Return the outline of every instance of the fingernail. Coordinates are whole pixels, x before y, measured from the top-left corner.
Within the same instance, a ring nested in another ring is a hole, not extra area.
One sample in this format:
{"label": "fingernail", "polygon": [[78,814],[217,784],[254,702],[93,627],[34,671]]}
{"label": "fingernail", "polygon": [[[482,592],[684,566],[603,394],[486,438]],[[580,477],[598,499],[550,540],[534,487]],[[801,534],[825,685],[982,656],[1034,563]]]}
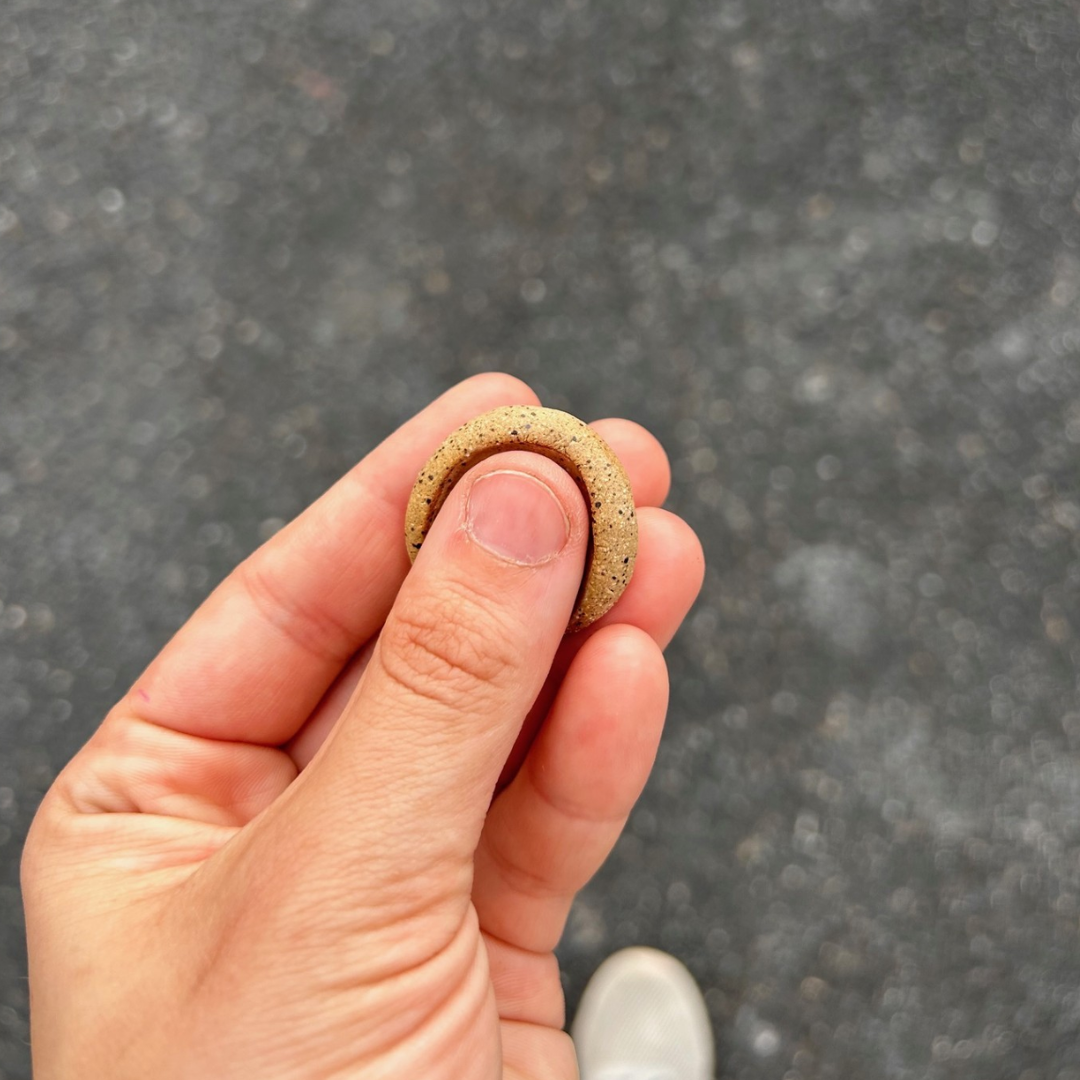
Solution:
{"label": "fingernail", "polygon": [[558,498],[544,482],[526,473],[509,470],[502,470],[489,473],[475,480],[469,489],[465,527],[475,541],[497,557],[520,564],[535,565],[552,559],[565,547],[570,531],[570,522]]}

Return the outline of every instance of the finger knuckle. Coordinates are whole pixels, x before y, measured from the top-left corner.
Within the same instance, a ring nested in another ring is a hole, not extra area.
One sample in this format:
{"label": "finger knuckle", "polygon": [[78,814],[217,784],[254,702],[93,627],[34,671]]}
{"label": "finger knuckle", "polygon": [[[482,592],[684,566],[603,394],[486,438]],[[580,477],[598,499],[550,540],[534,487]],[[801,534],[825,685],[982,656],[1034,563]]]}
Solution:
{"label": "finger knuckle", "polygon": [[439,596],[400,603],[383,632],[381,650],[383,667],[391,678],[418,695],[452,706],[498,691],[506,684],[515,666],[515,655],[506,629],[480,596],[447,587]]}
{"label": "finger knuckle", "polygon": [[275,570],[265,552],[257,552],[238,567],[233,578],[261,620],[281,633],[295,646],[320,660],[326,659],[343,664],[352,651],[356,635],[351,628],[338,620],[326,606],[315,603],[304,593],[294,589],[289,579]]}

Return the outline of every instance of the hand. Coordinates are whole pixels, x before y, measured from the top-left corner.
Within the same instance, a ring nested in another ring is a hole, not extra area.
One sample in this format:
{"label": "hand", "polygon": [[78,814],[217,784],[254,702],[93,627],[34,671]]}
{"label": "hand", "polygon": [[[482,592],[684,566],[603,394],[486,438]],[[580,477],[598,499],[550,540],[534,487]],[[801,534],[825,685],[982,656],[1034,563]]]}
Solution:
{"label": "hand", "polygon": [[33,823],[22,862],[30,962],[32,1041],[36,1080],[213,1078],[571,1080],[576,1074],[554,951],[575,893],[602,864],[647,778],[666,711],[668,688],[663,652],[701,587],[701,545],[684,521],[658,508],[669,488],[669,465],[657,441],[635,423],[610,419],[594,425],[626,464],[639,507],[640,547],[635,576],[614,610],[583,633],[563,636],[582,575],[590,523],[573,479],[542,455],[519,451],[496,455],[473,468],[451,493],[411,570],[403,539],[404,510],[416,473],[446,435],[469,418],[499,405],[538,402],[526,384],[490,373],[460,383],[403,426],[221,583],[155,659],[54,782]]}

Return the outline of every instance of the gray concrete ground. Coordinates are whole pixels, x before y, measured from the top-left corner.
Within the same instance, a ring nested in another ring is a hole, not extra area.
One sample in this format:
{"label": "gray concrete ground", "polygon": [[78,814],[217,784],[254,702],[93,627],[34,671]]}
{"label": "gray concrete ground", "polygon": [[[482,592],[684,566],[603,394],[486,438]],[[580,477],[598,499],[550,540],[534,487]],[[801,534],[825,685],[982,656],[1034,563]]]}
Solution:
{"label": "gray concrete ground", "polygon": [[27,1078],[27,997],[16,862],[39,795],[130,680],[233,565],[406,417],[464,374],[500,368],[529,379],[547,403],[589,418],[625,414],[651,427],[670,450],[676,481],[668,504],[700,531],[710,563],[702,598],[669,653],[673,690],[668,729],[650,785],[609,863],[579,900],[560,951],[571,1008],[595,964],[626,943],[654,943],[682,957],[706,989],[726,1080],[1078,1080],[1080,1076],[1080,208],[1080,27],[1067,0],[264,0],[3,0],[0,32],[0,1079]]}

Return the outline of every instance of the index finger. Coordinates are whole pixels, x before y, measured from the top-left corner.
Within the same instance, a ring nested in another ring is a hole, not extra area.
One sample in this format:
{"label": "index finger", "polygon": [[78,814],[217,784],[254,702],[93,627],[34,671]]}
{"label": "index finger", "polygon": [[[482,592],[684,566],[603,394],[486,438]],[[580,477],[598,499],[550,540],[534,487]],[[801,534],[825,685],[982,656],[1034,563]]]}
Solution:
{"label": "index finger", "polygon": [[220,740],[279,745],[294,735],[348,660],[381,626],[410,567],[402,533],[406,504],[419,470],[448,434],[474,416],[501,405],[540,403],[526,383],[504,373],[483,373],[457,384],[390,435],[313,504],[236,568],[211,594],[136,681],[115,712],[189,734]]}

